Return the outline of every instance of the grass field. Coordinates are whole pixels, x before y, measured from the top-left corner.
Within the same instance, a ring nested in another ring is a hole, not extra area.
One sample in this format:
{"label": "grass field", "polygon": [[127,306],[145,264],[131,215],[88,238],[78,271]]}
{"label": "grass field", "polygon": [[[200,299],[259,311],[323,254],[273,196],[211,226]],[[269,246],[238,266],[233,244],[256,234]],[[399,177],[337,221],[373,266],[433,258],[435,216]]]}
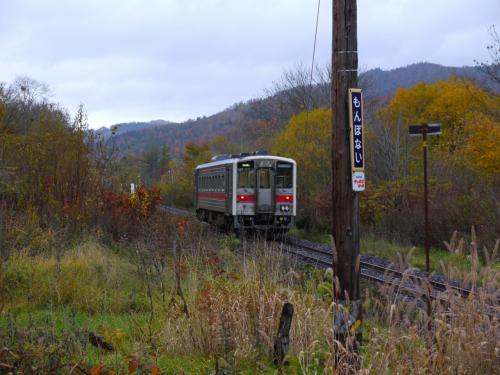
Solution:
{"label": "grass field", "polygon": [[[272,360],[273,345],[282,306],[286,301],[293,304],[295,312],[291,329],[290,349],[282,372],[288,374],[328,374],[333,372],[334,337],[331,325],[332,309],[331,274],[308,267],[300,267],[285,256],[270,249],[266,243],[246,244],[232,236],[208,235],[194,225],[172,241],[160,243],[149,241],[115,244],[111,248],[90,237],[55,254],[32,255],[27,248],[12,254],[0,267],[0,348],[0,366],[10,366],[23,373],[49,373],[53,368],[63,373],[91,370],[102,367],[101,373],[215,374],[217,368],[232,374],[276,374],[277,370]],[[448,306],[434,305],[433,334],[426,331],[428,317],[413,304],[398,304],[390,290],[365,288],[364,292],[364,343],[360,352],[363,373],[377,374],[384,373],[498,373],[499,331],[498,320],[491,320],[481,309],[487,299],[485,294],[466,302],[453,296]],[[114,347],[111,351],[96,347],[89,342],[89,334],[95,334]],[[369,238],[362,247],[379,249],[389,244]],[[498,289],[498,273],[488,273],[489,283]],[[386,254],[389,258],[401,249],[387,247]],[[350,366],[348,362],[340,362],[344,369]],[[234,252],[237,246],[241,251],[238,255]]]}

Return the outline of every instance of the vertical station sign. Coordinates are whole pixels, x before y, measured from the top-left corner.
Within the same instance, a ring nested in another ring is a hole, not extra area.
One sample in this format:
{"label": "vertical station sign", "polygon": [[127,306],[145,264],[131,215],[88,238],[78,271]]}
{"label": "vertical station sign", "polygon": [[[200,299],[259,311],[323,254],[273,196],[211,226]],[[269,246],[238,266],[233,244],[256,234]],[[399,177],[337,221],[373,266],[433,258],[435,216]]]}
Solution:
{"label": "vertical station sign", "polygon": [[363,114],[362,93],[361,89],[351,89],[349,91],[349,113],[350,135],[351,160],[352,170],[352,181],[353,191],[365,191],[364,159],[363,127]]}

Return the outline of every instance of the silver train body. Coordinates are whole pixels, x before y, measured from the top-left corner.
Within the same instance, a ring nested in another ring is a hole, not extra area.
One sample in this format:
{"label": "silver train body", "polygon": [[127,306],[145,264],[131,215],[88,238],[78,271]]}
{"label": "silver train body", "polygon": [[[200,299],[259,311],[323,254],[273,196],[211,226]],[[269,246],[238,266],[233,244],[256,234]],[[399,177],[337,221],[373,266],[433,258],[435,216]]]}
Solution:
{"label": "silver train body", "polygon": [[270,232],[285,232],[294,225],[297,208],[296,179],[296,162],[292,159],[276,156],[261,154],[256,155],[243,154],[239,155],[223,155],[214,157],[211,162],[197,166],[195,173],[195,206],[197,215],[199,219],[230,230],[253,229],[262,230]]}

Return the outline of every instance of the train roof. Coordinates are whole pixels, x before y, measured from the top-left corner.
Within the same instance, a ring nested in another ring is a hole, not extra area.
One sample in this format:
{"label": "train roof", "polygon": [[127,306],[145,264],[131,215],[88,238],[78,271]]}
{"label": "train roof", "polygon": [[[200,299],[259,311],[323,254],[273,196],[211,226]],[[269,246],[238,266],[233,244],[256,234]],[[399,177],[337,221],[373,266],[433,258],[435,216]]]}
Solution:
{"label": "train roof", "polygon": [[255,156],[250,156],[234,158],[224,159],[203,164],[198,165],[195,169],[200,169],[204,168],[224,165],[229,164],[233,164],[238,162],[262,159],[270,159],[282,161],[291,163],[295,165],[297,163],[292,159],[278,156],[270,155],[253,155]]}

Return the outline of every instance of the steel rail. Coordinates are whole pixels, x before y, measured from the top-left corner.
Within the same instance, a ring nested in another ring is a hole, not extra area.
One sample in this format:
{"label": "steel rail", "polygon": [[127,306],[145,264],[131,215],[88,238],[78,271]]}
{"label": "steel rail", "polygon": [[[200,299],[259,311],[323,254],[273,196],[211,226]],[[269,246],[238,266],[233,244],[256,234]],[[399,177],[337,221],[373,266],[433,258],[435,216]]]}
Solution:
{"label": "steel rail", "polygon": [[[405,294],[405,295],[414,296],[417,294],[422,294],[414,283],[407,282],[396,273],[392,274],[388,273],[388,269],[382,266],[367,262],[360,262],[360,276],[366,280],[392,286],[397,290]],[[280,250],[301,258],[304,262],[324,268],[332,267],[331,253],[320,249],[289,245],[287,246],[280,246]],[[431,292],[431,298],[438,298],[438,296]]]}
{"label": "steel rail", "polygon": [[[370,281],[393,286],[398,290],[410,295],[429,295],[433,299],[446,300],[445,292],[454,291],[466,299],[471,293],[475,294],[474,289],[470,288],[462,287],[458,281],[452,281],[444,282],[432,279],[436,276],[426,272],[414,270],[410,268],[402,269],[393,263],[383,258],[375,256],[361,255],[359,260],[360,276],[364,279]],[[282,250],[292,255],[298,256],[304,261],[323,268],[333,267],[333,256],[332,249],[327,245],[313,242],[288,235],[283,235],[275,240]],[[163,205],[159,207],[164,211],[177,216],[188,216],[195,217],[194,213],[181,209]],[[497,298],[497,305],[500,305],[500,295]],[[494,305],[491,309],[497,309]],[[421,290],[425,287],[426,291]]]}
{"label": "steel rail", "polygon": [[[426,286],[430,284],[432,288],[432,294],[439,294],[451,290],[459,293],[462,297],[466,297],[473,292],[471,288],[466,288],[456,285],[456,281],[443,282],[432,279],[432,274],[420,272],[412,269],[400,269],[392,263],[384,259],[373,256],[361,255],[359,262],[360,270],[360,274],[364,279],[380,282],[386,282],[389,274],[391,278],[397,278],[401,280],[409,279],[415,284],[422,286]],[[279,239],[285,244],[291,245],[294,248],[300,248],[303,253],[318,254],[322,256],[321,262],[322,266],[332,267],[333,259],[332,249],[326,245],[316,243],[291,236],[285,235]],[[373,274],[374,273],[383,274],[384,278]],[[309,255],[313,261],[317,261],[314,256]],[[307,256],[300,255],[305,259]],[[417,272],[423,275],[414,274]],[[373,271],[371,275],[368,271]]]}

